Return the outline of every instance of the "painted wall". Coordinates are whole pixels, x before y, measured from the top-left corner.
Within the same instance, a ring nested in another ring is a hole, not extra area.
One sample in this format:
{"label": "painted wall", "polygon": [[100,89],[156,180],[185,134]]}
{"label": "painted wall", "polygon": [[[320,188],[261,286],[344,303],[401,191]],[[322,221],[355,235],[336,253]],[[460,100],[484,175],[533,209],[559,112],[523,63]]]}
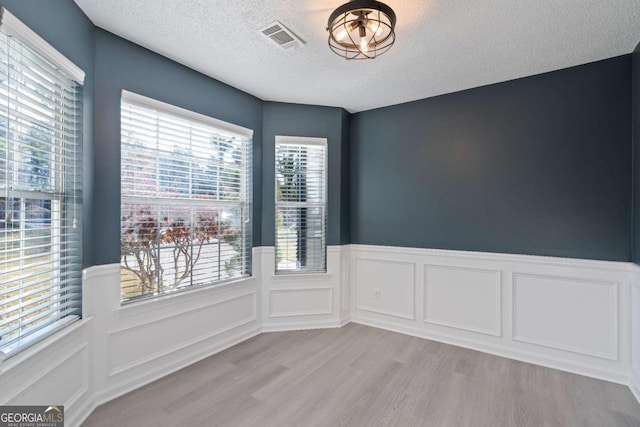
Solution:
{"label": "painted wall", "polygon": [[351,153],[351,243],[541,255],[621,261],[630,261],[631,169],[631,59],[628,55],[572,68],[400,105],[363,112],[352,116]]}
{"label": "painted wall", "polygon": [[[275,134],[328,137],[330,141],[330,175],[328,244],[357,243],[550,255],[640,262],[640,254],[630,252],[631,214],[630,116],[631,58],[623,57],[411,103],[364,112],[353,116],[339,108],[295,105],[262,101],[93,26],[72,1],[5,0],[1,3],[86,72],[85,95],[84,266],[113,263],[119,259],[119,156],[119,90],[125,89],[254,129],[254,246],[273,245],[273,146]],[[634,246],[640,247],[640,215],[635,215]],[[634,85],[634,105],[639,105],[638,84]],[[634,124],[638,127],[640,108],[634,108]],[[635,212],[640,212],[640,196],[635,196]],[[636,164],[640,164],[640,150],[635,149]],[[633,68],[636,81],[640,65]],[[94,65],[96,81],[101,83],[94,89]],[[632,61],[639,62],[637,50]]]}
{"label": "painted wall", "polygon": [[632,55],[632,116],[633,138],[633,206],[633,262],[640,265],[640,45],[639,43]]}
{"label": "painted wall", "polygon": [[95,78],[98,83],[95,92],[95,153],[96,159],[94,204],[95,220],[94,259],[96,264],[119,263],[120,255],[119,225],[120,219],[120,98],[123,89],[254,130],[254,168],[253,172],[254,196],[254,223],[253,238],[255,247],[261,241],[260,212],[260,192],[255,190],[261,188],[262,101],[237,89],[217,81],[101,29],[95,29]]}
{"label": "painted wall", "polygon": [[93,193],[93,110],[94,88],[93,60],[94,44],[94,26],[72,0],[55,1],[21,0],[2,0],[0,4],[5,7],[14,15],[85,72],[85,80],[83,90],[84,102],[83,143],[83,166],[84,170],[83,187],[83,268],[94,264],[92,243],[94,226],[92,205]]}
{"label": "painted wall", "polygon": [[328,200],[327,223],[327,245],[337,245],[348,242],[348,226],[343,223],[347,221],[348,213],[347,195],[341,190],[348,185],[348,164],[345,158],[348,148],[349,115],[341,108],[270,102],[265,102],[263,110],[263,135],[262,154],[263,158],[262,217],[262,246],[273,246],[275,242],[275,135],[328,138]]}

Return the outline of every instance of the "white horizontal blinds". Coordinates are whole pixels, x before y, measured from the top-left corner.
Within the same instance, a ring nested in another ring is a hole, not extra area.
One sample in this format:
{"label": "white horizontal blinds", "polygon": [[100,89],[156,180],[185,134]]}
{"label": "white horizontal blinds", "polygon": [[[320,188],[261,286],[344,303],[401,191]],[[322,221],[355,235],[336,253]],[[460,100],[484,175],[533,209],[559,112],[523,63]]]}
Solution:
{"label": "white horizontal blinds", "polygon": [[326,174],[327,154],[326,140],[303,138],[276,137],[276,272],[326,272],[326,196],[327,178]]}
{"label": "white horizontal blinds", "polygon": [[251,239],[249,191],[251,156],[250,138],[212,125],[164,110],[161,105],[151,108],[143,102],[137,102],[125,94],[121,106],[121,265],[122,300],[127,301],[172,292],[194,286],[211,284],[250,273],[250,257]]}
{"label": "white horizontal blinds", "polygon": [[[10,36],[8,27],[4,22],[0,31],[0,271],[0,356],[10,354],[42,337],[81,314],[81,164],[81,85],[59,66],[51,62],[40,52],[33,49],[18,36]],[[20,27],[21,33],[26,34],[24,28]]]}

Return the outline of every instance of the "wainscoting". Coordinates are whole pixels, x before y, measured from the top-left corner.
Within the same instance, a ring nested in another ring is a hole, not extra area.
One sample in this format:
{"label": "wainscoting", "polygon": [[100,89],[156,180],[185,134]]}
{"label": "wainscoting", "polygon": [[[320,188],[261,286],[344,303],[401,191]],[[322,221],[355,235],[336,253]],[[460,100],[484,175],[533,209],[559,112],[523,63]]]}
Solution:
{"label": "wainscoting", "polygon": [[629,386],[639,403],[640,401],[640,267],[634,264],[633,269],[633,275],[632,290],[631,305],[632,309],[631,318],[632,328],[631,326],[632,344],[632,363]]}
{"label": "wainscoting", "polygon": [[261,278],[262,302],[262,331],[273,331],[339,327],[349,322],[349,305],[342,302],[344,295],[348,295],[348,275],[344,275],[342,271],[349,261],[348,248],[337,246],[329,246],[327,250],[327,272],[322,274],[275,274],[275,253],[273,247],[261,248],[262,262]]}
{"label": "wainscoting", "polygon": [[[260,290],[258,278],[254,277],[209,288],[203,288],[166,297],[120,306],[120,268],[119,263],[88,268],[83,274],[83,319],[32,348],[0,364],[0,404],[64,404],[66,426],[79,426],[96,406],[261,333]],[[262,257],[260,248],[254,251],[254,268],[259,270]]]}
{"label": "wainscoting", "polygon": [[616,382],[628,384],[631,367],[631,294],[632,268],[630,264],[609,262],[498,254],[353,245],[350,249],[352,310],[351,321],[457,345],[511,358]]}
{"label": "wainscoting", "polygon": [[64,404],[68,426],[78,426],[96,406],[258,334],[269,331],[339,327],[351,321],[628,385],[640,402],[640,268],[632,264],[559,258],[356,245],[328,247],[326,274],[275,275],[274,247],[254,248],[253,277],[215,287],[199,289],[168,297],[120,306],[119,264],[92,267],[84,271],[83,319],[28,350],[0,363],[0,404]]}
{"label": "wainscoting", "polygon": [[[168,297],[120,306],[119,265],[110,265],[95,269],[88,269],[85,279],[85,313],[91,317],[93,326],[92,352],[94,365],[93,374],[94,387],[92,408],[145,384],[236,344],[260,333],[260,288],[256,277],[244,279],[210,288],[202,288]],[[259,266],[261,259],[260,253],[256,251],[254,268]]]}
{"label": "wainscoting", "polygon": [[0,405],[48,405],[57,404],[65,406],[65,415],[68,425],[77,425],[80,418],[85,418],[92,396],[92,384],[90,340],[91,336],[91,320],[85,319],[78,321],[33,347],[0,363]]}

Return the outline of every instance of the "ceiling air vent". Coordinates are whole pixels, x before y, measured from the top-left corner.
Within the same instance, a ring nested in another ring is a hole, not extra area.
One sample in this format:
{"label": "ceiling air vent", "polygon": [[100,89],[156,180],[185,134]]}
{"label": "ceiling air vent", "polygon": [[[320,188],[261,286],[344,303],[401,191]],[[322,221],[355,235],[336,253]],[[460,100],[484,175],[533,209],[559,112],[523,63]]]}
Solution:
{"label": "ceiling air vent", "polygon": [[283,49],[288,50],[302,45],[302,43],[291,31],[278,21],[276,21],[258,30],[262,33],[262,34],[270,39]]}

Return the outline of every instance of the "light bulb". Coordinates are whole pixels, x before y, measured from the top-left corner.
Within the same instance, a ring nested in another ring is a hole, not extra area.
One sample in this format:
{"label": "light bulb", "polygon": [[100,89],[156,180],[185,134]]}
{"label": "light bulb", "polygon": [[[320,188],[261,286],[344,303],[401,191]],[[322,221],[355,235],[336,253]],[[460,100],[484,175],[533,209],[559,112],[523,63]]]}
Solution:
{"label": "light bulb", "polygon": [[342,28],[335,36],[335,38],[337,41],[341,41],[346,38],[347,34],[347,33],[346,29]]}
{"label": "light bulb", "polygon": [[368,20],[366,25],[371,31],[375,33],[376,37],[381,35],[383,31],[383,27],[380,23],[379,21],[372,20]]}
{"label": "light bulb", "polygon": [[362,37],[360,41],[360,51],[364,53],[366,53],[368,50],[368,45],[367,41],[365,37]]}

